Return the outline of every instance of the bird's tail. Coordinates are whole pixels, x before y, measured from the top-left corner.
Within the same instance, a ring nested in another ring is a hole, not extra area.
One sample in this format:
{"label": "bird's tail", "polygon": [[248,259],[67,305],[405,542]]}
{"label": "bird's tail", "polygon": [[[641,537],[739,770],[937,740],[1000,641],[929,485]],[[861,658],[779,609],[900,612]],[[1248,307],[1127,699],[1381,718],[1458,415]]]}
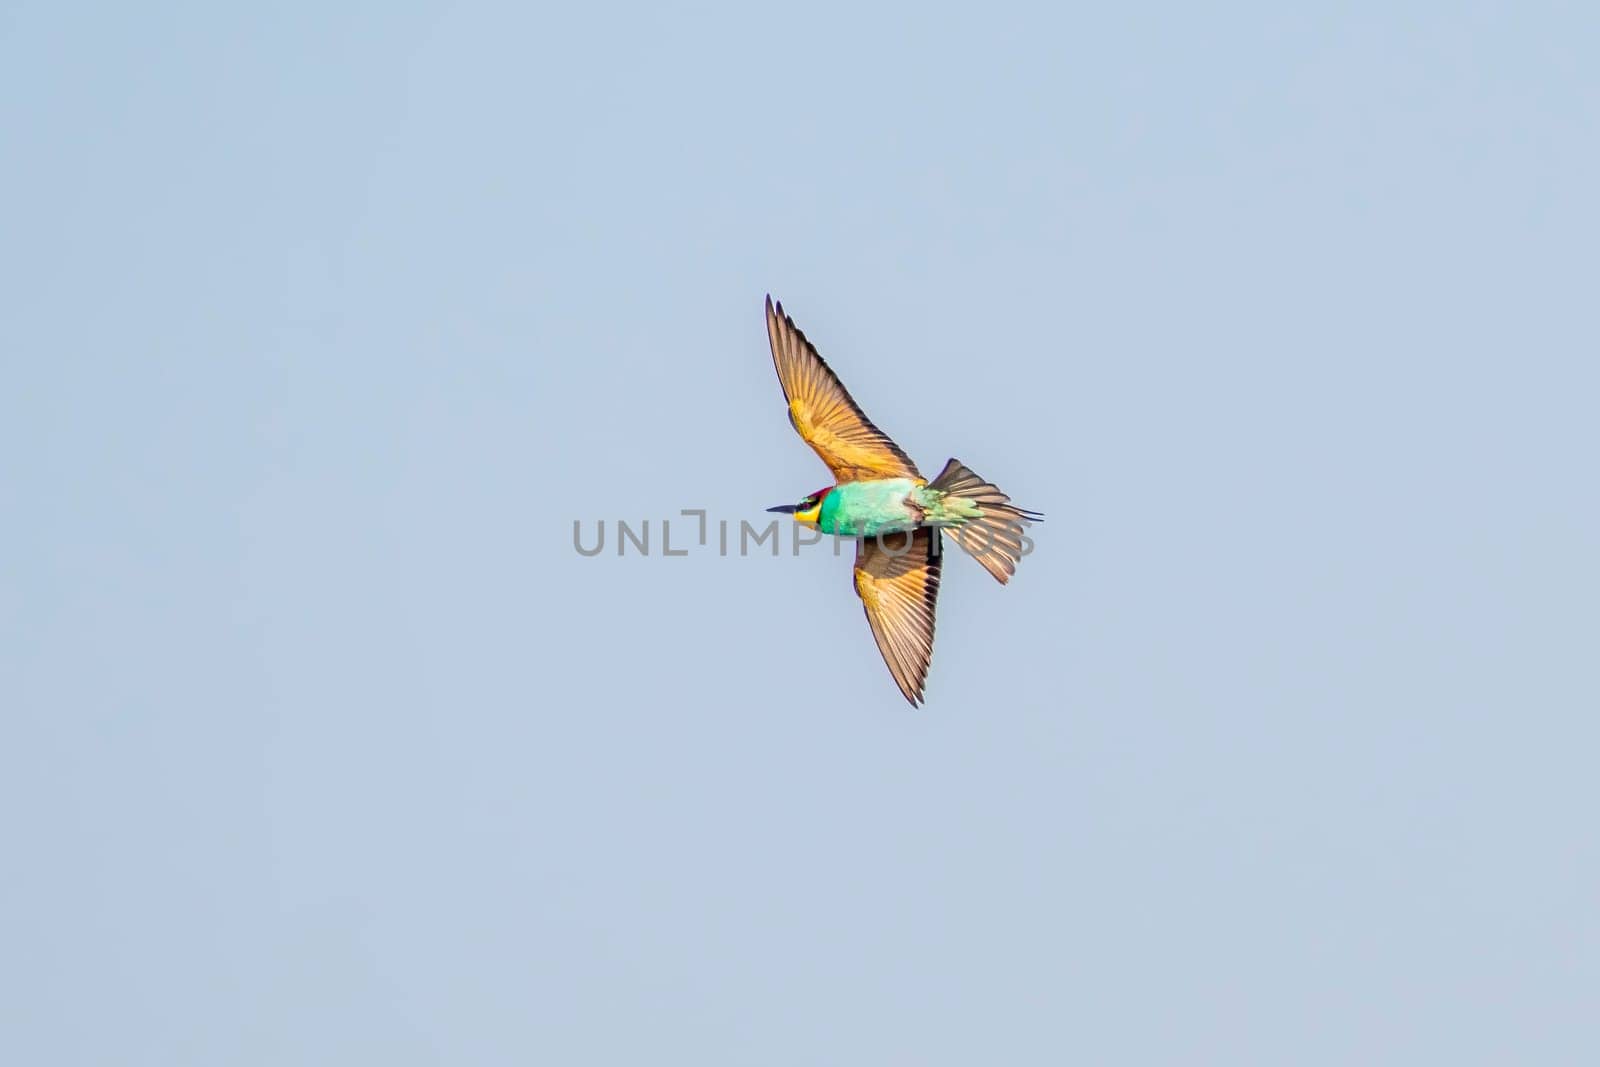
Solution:
{"label": "bird's tail", "polygon": [[927,488],[944,494],[928,520],[942,525],[953,539],[1003,584],[1008,581],[1023,553],[1024,531],[1029,523],[1043,520],[1043,515],[1012,505],[1007,494],[952,458]]}

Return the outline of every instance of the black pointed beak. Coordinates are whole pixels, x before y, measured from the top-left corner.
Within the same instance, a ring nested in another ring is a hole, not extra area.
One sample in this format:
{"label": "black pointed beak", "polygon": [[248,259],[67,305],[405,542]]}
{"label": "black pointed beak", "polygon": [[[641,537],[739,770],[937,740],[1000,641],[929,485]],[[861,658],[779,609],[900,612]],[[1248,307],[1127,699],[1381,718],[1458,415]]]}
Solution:
{"label": "black pointed beak", "polygon": [[792,514],[796,512],[797,506],[792,504],[775,506],[766,509],[768,512]]}

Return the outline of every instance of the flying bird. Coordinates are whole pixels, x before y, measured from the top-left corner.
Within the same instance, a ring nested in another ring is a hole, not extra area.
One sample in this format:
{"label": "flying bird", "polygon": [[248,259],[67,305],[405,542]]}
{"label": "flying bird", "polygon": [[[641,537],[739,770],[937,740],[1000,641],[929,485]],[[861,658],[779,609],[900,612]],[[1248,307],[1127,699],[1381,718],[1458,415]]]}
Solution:
{"label": "flying bird", "polygon": [[921,704],[932,652],[936,601],[941,575],[941,530],[945,532],[1004,585],[1023,554],[1023,529],[1044,516],[1012,505],[1009,496],[952,458],[932,482],[925,480],[903,450],[867,418],[805,335],[769,296],[765,306],[771,351],[793,427],[830,469],[837,483],[807,496],[795,504],[768,508],[825,533],[858,539],[853,581],[881,655],[901,692],[914,707]]}

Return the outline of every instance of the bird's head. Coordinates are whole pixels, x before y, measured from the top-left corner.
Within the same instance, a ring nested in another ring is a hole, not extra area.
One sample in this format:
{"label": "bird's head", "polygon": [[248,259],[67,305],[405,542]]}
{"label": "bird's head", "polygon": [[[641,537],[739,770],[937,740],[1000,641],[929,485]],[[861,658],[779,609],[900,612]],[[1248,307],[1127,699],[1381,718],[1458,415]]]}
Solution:
{"label": "bird's head", "polygon": [[791,514],[795,521],[814,526],[818,524],[823,500],[833,488],[829,487],[809,495],[796,504],[790,505],[781,505],[766,509],[770,512]]}

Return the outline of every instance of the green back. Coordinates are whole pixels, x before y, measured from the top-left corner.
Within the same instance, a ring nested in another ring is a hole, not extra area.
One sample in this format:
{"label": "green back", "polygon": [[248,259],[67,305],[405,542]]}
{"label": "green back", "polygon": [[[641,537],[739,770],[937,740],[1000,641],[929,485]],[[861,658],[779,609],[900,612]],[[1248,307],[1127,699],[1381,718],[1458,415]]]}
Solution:
{"label": "green back", "polygon": [[838,486],[824,498],[818,520],[819,530],[842,536],[871,536],[888,531],[909,529],[915,524],[915,515],[905,503],[905,498],[916,486],[912,480],[904,478],[849,482]]}

